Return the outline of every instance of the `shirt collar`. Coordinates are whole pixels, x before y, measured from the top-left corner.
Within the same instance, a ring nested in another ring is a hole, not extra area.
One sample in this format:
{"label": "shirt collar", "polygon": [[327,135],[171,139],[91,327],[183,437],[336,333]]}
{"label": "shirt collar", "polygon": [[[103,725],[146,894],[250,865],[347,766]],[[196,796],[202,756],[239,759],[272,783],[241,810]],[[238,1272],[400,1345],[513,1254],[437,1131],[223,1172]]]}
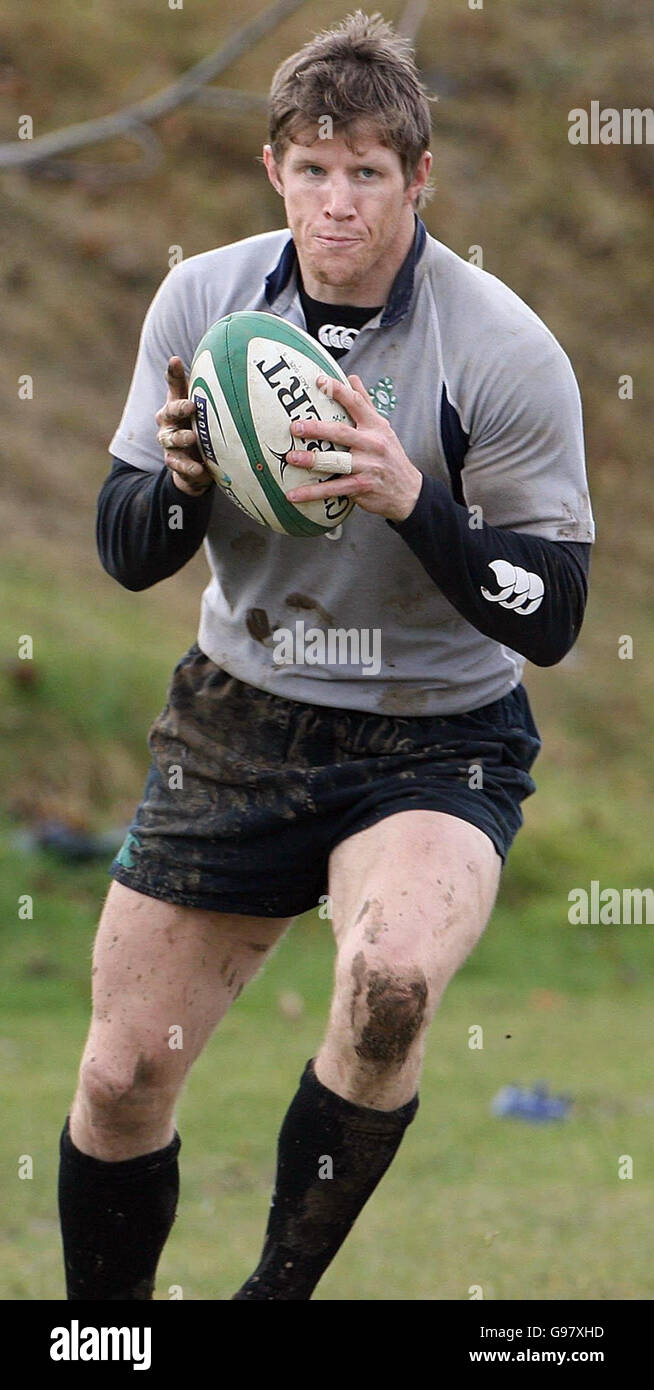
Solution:
{"label": "shirt collar", "polygon": [[[379,326],[390,326],[398,322],[408,311],[413,295],[415,271],[426,244],[426,229],[421,219],[415,214],[415,231],[413,243],[393,282],[388,298],[379,322]],[[271,307],[289,284],[297,269],[297,253],[292,237],[289,237],[273,270],[265,278],[265,296],[267,304]]]}

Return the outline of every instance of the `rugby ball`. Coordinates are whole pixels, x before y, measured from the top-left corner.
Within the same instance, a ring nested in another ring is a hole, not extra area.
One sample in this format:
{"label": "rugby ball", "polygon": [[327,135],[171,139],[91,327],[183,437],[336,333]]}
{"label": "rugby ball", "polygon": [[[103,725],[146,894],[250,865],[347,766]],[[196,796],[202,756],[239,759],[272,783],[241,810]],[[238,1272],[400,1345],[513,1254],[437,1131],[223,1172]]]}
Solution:
{"label": "rugby ball", "polygon": [[[343,458],[343,451],[327,440],[298,439],[290,433],[291,422],[301,419],[352,422],[344,409],[315,385],[321,372],[349,384],[337,361],[306,332],[277,316],[259,311],[241,311],[224,316],[209,329],[197,347],[189,374],[189,396],[196,404],[194,428],[204,463],[226,495],[253,520],[278,532],[308,538],[326,533],[341,524],[353,509],[354,501],[343,495],[305,503],[292,503],[285,495],[294,487],[339,476],[329,466],[330,452]],[[287,452],[297,448],[320,451],[325,468],[309,471],[287,463]]]}

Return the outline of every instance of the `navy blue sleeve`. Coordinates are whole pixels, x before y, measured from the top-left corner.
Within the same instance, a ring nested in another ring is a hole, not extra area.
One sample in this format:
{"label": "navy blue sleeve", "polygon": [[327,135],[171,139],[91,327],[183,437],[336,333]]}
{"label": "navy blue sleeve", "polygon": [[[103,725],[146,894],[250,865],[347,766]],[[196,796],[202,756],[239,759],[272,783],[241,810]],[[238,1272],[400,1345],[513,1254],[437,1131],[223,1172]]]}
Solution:
{"label": "navy blue sleeve", "polygon": [[559,541],[487,525],[472,525],[473,517],[466,507],[455,502],[445,484],[424,475],[421,491],[411,516],[398,523],[388,520],[388,524],[403,538],[453,607],[480,632],[517,652],[539,667],[556,665],[574,645],[581,627],[587,600],[591,545],[583,542]]}
{"label": "navy blue sleeve", "polygon": [[186,564],[198,550],[207,531],[213,502],[215,484],[196,496],[184,493],[176,487],[169,469],[163,465],[159,474],[147,473],[116,458],[98,496],[96,523],[96,542],[101,562],[106,571],[124,587],[132,591],[143,590],[174,574]]}

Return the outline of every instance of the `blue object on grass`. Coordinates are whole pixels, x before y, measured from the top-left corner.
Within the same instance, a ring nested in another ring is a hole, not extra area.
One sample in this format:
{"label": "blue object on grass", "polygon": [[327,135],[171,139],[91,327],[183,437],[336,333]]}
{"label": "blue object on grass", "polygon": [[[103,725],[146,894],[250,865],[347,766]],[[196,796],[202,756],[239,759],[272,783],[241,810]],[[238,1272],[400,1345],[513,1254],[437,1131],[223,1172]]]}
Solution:
{"label": "blue object on grass", "polygon": [[126,832],[125,828],[98,833],[72,827],[64,822],[53,820],[38,823],[35,827],[19,832],[14,839],[15,847],[24,852],[32,852],[41,850],[51,853],[64,862],[80,862],[98,860],[107,860],[113,856],[122,845]]}
{"label": "blue object on grass", "polygon": [[491,1102],[491,1112],[497,1117],[519,1118],[534,1123],[542,1123],[566,1118],[573,1101],[571,1096],[565,1095],[556,1096],[548,1094],[547,1084],[539,1082],[530,1089],[512,1084],[502,1087]]}

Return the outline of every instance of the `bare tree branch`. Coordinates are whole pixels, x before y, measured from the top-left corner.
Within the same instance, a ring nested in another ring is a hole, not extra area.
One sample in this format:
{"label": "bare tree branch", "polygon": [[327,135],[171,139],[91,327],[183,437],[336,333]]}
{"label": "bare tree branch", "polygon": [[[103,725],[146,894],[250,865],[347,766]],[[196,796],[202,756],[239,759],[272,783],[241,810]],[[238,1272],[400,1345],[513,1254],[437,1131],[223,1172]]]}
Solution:
{"label": "bare tree branch", "polygon": [[[177,81],[153,96],[101,118],[77,124],[32,140],[19,140],[0,144],[0,168],[39,168],[60,155],[121,136],[132,138],[145,145],[144,131],[149,124],[183,105],[194,101],[208,82],[224,71],[262,38],[305,4],[307,0],[275,0],[260,15],[239,30],[219,49],[203,58]],[[216,94],[209,99],[217,105],[233,106],[233,93],[221,102],[220,89],[214,89]],[[152,144],[146,152],[146,159],[134,165],[142,171],[154,152]],[[69,161],[71,171],[84,167]],[[127,162],[122,168],[126,171],[131,167]],[[149,132],[152,142],[158,138]]]}
{"label": "bare tree branch", "polygon": [[268,103],[267,97],[249,91],[233,89],[208,87],[199,90],[195,99],[197,104],[223,108],[227,112],[234,111],[235,114],[253,112],[258,114],[267,111]]}
{"label": "bare tree branch", "polygon": [[36,165],[28,166],[27,173],[46,180],[73,180],[94,188],[109,186],[117,182],[128,182],[142,179],[154,171],[162,162],[164,151],[159,137],[147,125],[127,132],[125,137],[141,146],[143,156],[137,160],[122,160],[110,162],[98,162],[60,158],[52,158]]}

